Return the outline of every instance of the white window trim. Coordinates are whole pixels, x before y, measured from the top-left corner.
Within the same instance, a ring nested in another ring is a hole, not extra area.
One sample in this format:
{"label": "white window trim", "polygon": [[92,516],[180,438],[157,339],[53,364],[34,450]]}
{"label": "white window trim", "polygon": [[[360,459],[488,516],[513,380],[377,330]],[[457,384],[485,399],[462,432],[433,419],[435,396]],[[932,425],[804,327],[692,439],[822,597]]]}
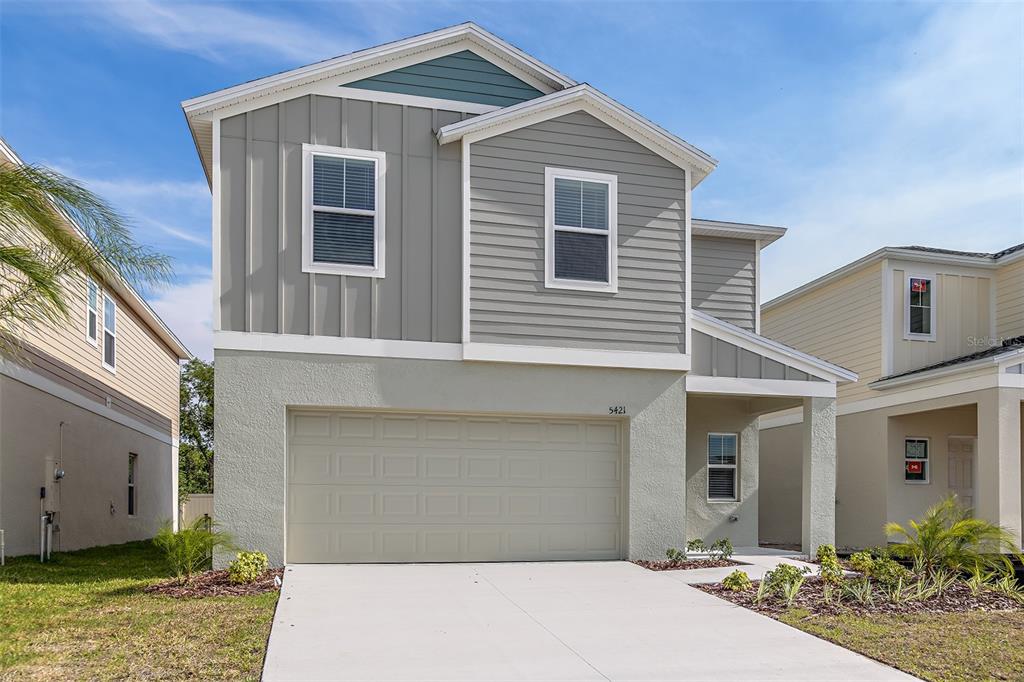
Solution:
{"label": "white window trim", "polygon": [[[85,327],[86,335],[86,341],[97,348],[100,334],[100,326],[99,305],[102,295],[102,291],[99,286],[92,278],[86,276],[86,323]],[[91,312],[95,317],[95,337],[89,337],[89,315]],[[97,293],[96,300],[96,305],[94,308],[90,302],[89,292],[90,286],[95,287]]]}
{"label": "white window trim", "polygon": [[[911,340],[936,341],[936,321],[937,299],[935,285],[936,275],[907,274],[904,279],[904,340]],[[919,279],[928,280],[930,289],[930,334],[912,333],[910,329],[910,293],[912,279]]]}
{"label": "white window trim", "polygon": [[[302,272],[383,278],[385,274],[385,188],[386,152],[310,144],[303,144],[302,221]],[[325,156],[373,161],[375,165],[375,211],[323,207],[316,210],[347,214],[374,215],[374,266],[314,262],[313,257],[313,156]]]}
{"label": "white window trim", "polygon": [[[116,373],[116,369],[118,348],[116,327],[117,327],[116,315],[117,305],[111,296],[106,292],[102,292],[103,307],[102,326],[102,333],[104,336],[103,344],[101,346],[101,360],[103,367],[112,373]],[[106,361],[105,346],[105,335],[109,332],[114,341],[114,363],[109,365]],[[114,329],[111,330],[106,327],[106,308],[108,304],[114,309]]]}
{"label": "white window trim", "polygon": [[129,453],[129,480],[128,484],[129,494],[129,504],[126,505],[126,510],[130,509],[131,513],[126,514],[130,518],[138,517],[138,504],[137,485],[136,481],[138,474],[138,465],[139,459],[137,453]]}
{"label": "white window trim", "polygon": [[[545,173],[545,288],[577,290],[597,292],[617,293],[617,176],[615,175],[569,169],[546,167]],[[558,226],[559,231],[606,235],[609,241],[608,252],[608,282],[595,282],[579,280],[557,279],[554,274],[554,235],[556,228],[554,220],[554,186],[556,178],[604,183],[608,186],[608,230]]]}
{"label": "white window trim", "polygon": [[[905,436],[903,440],[902,467],[901,473],[905,485],[926,485],[930,484],[931,472],[931,457],[932,453],[931,444],[931,439],[928,437]],[[926,459],[916,459],[906,458],[906,445],[907,441],[924,441],[926,444]],[[924,480],[917,481],[906,479],[906,465],[908,461],[920,461],[925,463],[924,470],[925,476]]]}
{"label": "white window trim", "polygon": [[[712,468],[719,469],[730,469],[734,470],[734,496],[731,498],[712,498],[710,494],[710,473],[708,474],[706,484],[706,492],[707,502],[711,504],[720,503],[734,503],[740,501],[740,482],[738,472],[738,467],[740,460],[740,441],[739,434],[735,432],[708,432],[705,444],[705,462],[709,473]],[[736,461],[734,465],[710,464],[710,438],[713,436],[731,436],[735,438],[736,446]]]}

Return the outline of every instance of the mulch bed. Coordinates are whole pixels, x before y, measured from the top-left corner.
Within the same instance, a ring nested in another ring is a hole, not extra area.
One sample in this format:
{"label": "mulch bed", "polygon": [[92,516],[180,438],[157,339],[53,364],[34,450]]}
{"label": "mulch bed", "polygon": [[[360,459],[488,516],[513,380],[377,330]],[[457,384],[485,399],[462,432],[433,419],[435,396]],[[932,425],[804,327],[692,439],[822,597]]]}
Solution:
{"label": "mulch bed", "polygon": [[[1024,610],[1024,605],[1003,594],[986,589],[974,596],[965,582],[957,582],[943,594],[923,601],[911,600],[897,604],[890,601],[878,588],[874,589],[874,605],[863,605],[847,596],[840,604],[827,604],[824,599],[821,580],[815,577],[808,577],[793,604],[792,608],[804,609],[815,615],[824,614],[854,613],[860,615],[926,613],[938,614],[971,611],[995,611]],[[693,586],[736,604],[773,617],[786,612],[788,608],[783,601],[775,597],[766,599],[760,604],[754,604],[757,583],[755,580],[753,589],[740,592],[731,591],[720,584],[702,584]]]}
{"label": "mulch bed", "polygon": [[741,563],[729,560],[719,559],[691,559],[689,560],[674,562],[666,560],[655,561],[639,560],[632,562],[653,571],[681,570],[688,570],[706,568],[715,568],[745,565]]}
{"label": "mulch bed", "polygon": [[180,585],[172,579],[146,587],[144,592],[179,598],[196,598],[220,596],[248,596],[279,590],[274,578],[283,578],[283,568],[267,570],[258,580],[252,583],[238,584],[229,582],[227,570],[214,570],[195,575],[188,585]]}

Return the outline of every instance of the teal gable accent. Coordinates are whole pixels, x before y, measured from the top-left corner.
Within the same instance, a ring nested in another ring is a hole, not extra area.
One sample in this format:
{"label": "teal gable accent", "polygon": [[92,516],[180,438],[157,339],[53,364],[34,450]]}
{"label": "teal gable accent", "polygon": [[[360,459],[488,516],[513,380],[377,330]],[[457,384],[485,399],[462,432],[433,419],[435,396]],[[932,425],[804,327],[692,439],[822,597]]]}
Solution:
{"label": "teal gable accent", "polygon": [[477,103],[500,106],[512,105],[541,96],[542,92],[472,52],[467,50],[461,52],[427,61],[343,85],[347,87]]}

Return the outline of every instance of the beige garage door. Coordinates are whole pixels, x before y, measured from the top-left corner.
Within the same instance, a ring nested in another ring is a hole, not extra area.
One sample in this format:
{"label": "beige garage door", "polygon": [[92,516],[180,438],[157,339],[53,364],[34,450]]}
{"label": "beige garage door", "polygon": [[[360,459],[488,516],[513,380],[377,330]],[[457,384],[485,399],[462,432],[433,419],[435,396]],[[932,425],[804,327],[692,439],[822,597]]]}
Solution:
{"label": "beige garage door", "polygon": [[303,410],[288,412],[287,562],[296,563],[351,562],[416,562],[605,559],[619,558],[622,539],[622,424],[614,420],[581,420]]}

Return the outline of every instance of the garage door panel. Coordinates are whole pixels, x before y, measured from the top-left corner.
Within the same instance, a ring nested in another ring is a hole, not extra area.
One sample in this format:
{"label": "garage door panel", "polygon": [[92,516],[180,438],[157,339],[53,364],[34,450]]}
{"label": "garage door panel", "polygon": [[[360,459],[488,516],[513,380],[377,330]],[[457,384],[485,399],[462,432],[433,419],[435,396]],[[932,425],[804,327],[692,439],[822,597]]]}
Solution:
{"label": "garage door panel", "polygon": [[289,413],[287,535],[289,562],[361,562],[607,559],[620,557],[622,500],[622,424],[617,421],[550,418],[397,414],[315,410]]}
{"label": "garage door panel", "polygon": [[445,561],[491,561],[568,560],[606,560],[619,558],[620,530],[617,524],[590,524],[582,527],[558,525],[521,526],[511,525],[485,525],[469,527],[448,527],[423,524],[406,524],[365,528],[319,524],[299,525],[290,529],[289,542],[302,542],[303,562],[320,563],[343,563],[378,562],[383,563]]}

